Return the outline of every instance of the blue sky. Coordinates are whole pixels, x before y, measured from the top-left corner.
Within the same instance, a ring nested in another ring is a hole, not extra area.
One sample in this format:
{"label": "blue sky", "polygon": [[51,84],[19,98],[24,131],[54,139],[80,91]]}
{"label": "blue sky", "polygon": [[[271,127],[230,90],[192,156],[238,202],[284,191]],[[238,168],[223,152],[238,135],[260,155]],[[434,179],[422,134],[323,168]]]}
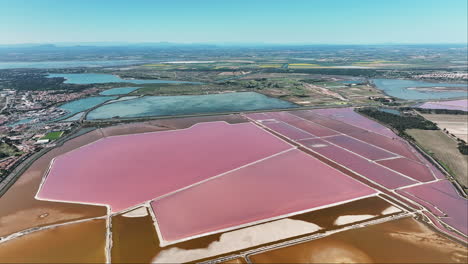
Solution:
{"label": "blue sky", "polygon": [[289,43],[332,44],[403,43],[467,43],[467,0],[0,0],[0,44],[29,43],[86,42],[158,42],[162,41],[187,43],[200,42],[233,43]]}

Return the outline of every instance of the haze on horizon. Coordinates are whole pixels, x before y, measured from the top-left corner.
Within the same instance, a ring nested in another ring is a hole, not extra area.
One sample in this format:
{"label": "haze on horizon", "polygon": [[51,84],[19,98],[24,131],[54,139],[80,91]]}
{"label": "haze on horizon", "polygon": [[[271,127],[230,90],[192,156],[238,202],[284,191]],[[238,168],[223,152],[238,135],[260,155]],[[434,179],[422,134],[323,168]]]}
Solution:
{"label": "haze on horizon", "polygon": [[71,0],[67,1],[53,0],[32,1],[22,0],[0,0],[0,44],[43,43],[147,43],[164,42],[187,43],[260,43],[305,44],[380,44],[384,43],[417,44],[468,43],[467,8],[466,0],[338,0],[297,0],[285,1],[249,0],[227,1],[205,0],[175,0],[171,1],[127,0],[100,1],[88,0]]}

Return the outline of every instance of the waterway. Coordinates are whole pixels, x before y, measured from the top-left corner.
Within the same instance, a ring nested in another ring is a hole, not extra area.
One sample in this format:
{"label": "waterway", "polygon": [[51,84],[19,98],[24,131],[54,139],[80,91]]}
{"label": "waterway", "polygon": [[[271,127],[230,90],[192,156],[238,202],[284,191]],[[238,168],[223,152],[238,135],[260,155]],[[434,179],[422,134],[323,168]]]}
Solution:
{"label": "waterway", "polygon": [[89,97],[81,99],[71,101],[60,106],[58,107],[68,112],[65,116],[61,117],[61,119],[70,117],[80,112],[84,111],[100,104],[117,98],[118,97],[112,96],[97,96],[93,97]]}
{"label": "waterway", "polygon": [[181,115],[205,113],[218,113],[257,110],[293,108],[298,106],[292,103],[253,92],[243,92],[239,93],[232,93],[188,96],[149,96],[107,104],[90,111],[87,117],[89,119],[106,119],[114,117],[121,117],[125,118],[149,116],[160,116]]}
{"label": "waterway", "polygon": [[[409,100],[443,99],[463,97],[466,97],[468,92],[468,84],[440,83],[435,83],[411,80],[389,79],[372,79],[371,81],[375,84],[377,88],[389,95],[397,98]],[[457,88],[464,91],[458,91],[445,89],[442,87]],[[427,88],[425,89],[419,89],[417,88]],[[426,89],[428,88],[434,88],[432,89]]]}
{"label": "waterway", "polygon": [[118,88],[114,88],[106,90],[100,93],[100,95],[121,95],[130,93],[142,87],[120,87]]}
{"label": "waterway", "polygon": [[84,112],[80,112],[70,117],[63,120],[63,121],[68,122],[77,121],[81,119],[81,118],[84,114]]}
{"label": "waterway", "polygon": [[48,74],[50,78],[58,77],[62,77],[66,79],[65,83],[76,84],[82,84],[105,83],[123,83],[121,82],[127,83],[142,84],[159,83],[176,84],[180,83],[197,84],[202,84],[198,82],[189,82],[168,80],[146,79],[145,80],[137,79],[123,79],[115,75],[110,74],[90,73],[80,73],[78,74]]}

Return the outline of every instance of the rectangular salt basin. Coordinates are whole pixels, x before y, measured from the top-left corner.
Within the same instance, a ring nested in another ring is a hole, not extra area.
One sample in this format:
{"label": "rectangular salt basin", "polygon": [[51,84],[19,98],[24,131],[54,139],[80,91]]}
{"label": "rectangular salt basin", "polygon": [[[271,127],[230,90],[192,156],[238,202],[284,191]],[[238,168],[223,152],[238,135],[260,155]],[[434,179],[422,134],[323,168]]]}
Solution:
{"label": "rectangular salt basin", "polygon": [[263,125],[276,132],[292,140],[297,140],[309,138],[314,138],[315,136],[288,124],[278,121],[280,122],[262,122]]}
{"label": "rectangular salt basin", "polygon": [[315,114],[310,110],[303,110],[301,111],[296,111],[290,112],[296,115],[304,118],[313,122],[332,129],[340,132],[347,135],[384,149],[394,153],[414,160],[419,161],[419,160],[414,153],[410,148],[408,144],[396,136],[392,137],[385,136],[371,131],[354,126],[316,114]]}
{"label": "rectangular salt basin", "polygon": [[326,140],[341,147],[345,148],[355,153],[371,160],[385,159],[387,158],[396,157],[396,155],[394,154],[369,144],[344,135],[339,135],[341,136],[327,137]]}
{"label": "rectangular salt basin", "polygon": [[161,236],[169,244],[206,234],[219,232],[274,219],[297,213],[365,197],[375,194],[376,191],[299,150],[292,150],[229,173],[198,185],[156,200],[152,204]]}
{"label": "rectangular salt basin", "polygon": [[320,137],[325,136],[336,135],[340,133],[338,132],[330,129],[301,118],[286,112],[276,112],[274,113],[267,113],[268,116],[275,119],[280,120],[296,127],[314,135]]}
{"label": "rectangular salt basin", "polygon": [[416,183],[416,181],[409,179],[363,158],[356,155],[344,149],[334,146],[323,140],[319,139],[302,140],[300,143],[308,148],[345,167],[369,179],[390,189],[401,187]]}
{"label": "rectangular salt basin", "polygon": [[367,130],[333,119],[321,115],[315,114],[309,110],[302,110],[300,111],[293,111],[290,113],[297,116],[330,129],[334,130],[340,133],[347,134],[363,132],[367,132]]}
{"label": "rectangular salt basin", "polygon": [[442,109],[453,110],[468,111],[468,100],[463,100],[444,101],[438,102],[426,102],[419,106],[417,106],[418,108],[433,109]]}
{"label": "rectangular salt basin", "polygon": [[244,123],[232,125],[224,122],[198,123],[187,129],[108,137],[57,157],[52,164],[42,187],[37,195],[39,199],[109,205],[113,213],[169,193],[226,172],[292,148],[289,144],[251,123]]}
{"label": "rectangular salt basin", "polygon": [[406,158],[397,158],[399,159],[394,159],[378,161],[378,163],[386,167],[406,175],[418,181],[425,182],[435,180],[434,176],[429,168],[422,164]]}
{"label": "rectangular salt basin", "polygon": [[388,151],[405,157],[419,162],[421,160],[417,156],[415,151],[413,151],[409,144],[403,140],[397,137],[393,138],[389,138],[375,133],[369,132],[359,133],[350,134],[351,137],[364,141],[368,143],[384,149]]}
{"label": "rectangular salt basin", "polygon": [[329,109],[321,109],[311,110],[312,113],[317,114],[338,120],[342,122],[356,126],[383,135],[390,137],[395,137],[395,134],[388,128],[361,115],[355,112],[353,108],[333,108]]}

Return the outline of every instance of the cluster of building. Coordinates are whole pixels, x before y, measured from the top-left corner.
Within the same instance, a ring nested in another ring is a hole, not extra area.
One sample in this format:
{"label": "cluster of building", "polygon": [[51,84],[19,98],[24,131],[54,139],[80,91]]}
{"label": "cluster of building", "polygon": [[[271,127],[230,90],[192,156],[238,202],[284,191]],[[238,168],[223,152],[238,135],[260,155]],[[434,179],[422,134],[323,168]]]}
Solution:
{"label": "cluster of building", "polygon": [[47,133],[55,131],[69,131],[72,127],[72,122],[49,122],[66,114],[66,111],[56,106],[58,103],[70,101],[84,97],[97,92],[98,90],[93,88],[78,92],[64,93],[59,93],[56,91],[21,91],[5,89],[0,91],[0,101],[2,104],[0,107],[0,143],[18,150],[17,154],[0,158],[0,181],[11,170],[18,164],[29,156],[42,148],[52,146],[55,141],[43,138]]}
{"label": "cluster of building", "polygon": [[93,88],[82,91],[67,93],[59,93],[56,91],[27,91],[5,90],[0,91],[0,97],[6,98],[7,103],[7,107],[13,108],[13,110],[24,111],[46,108],[59,103],[66,102],[87,96],[88,95],[98,92],[99,89]]}
{"label": "cluster of building", "polygon": [[[7,132],[1,131],[0,140],[3,144],[7,144],[18,150],[18,155],[11,156],[0,159],[0,180],[16,165],[33,153],[45,147],[50,147],[54,145],[54,141],[47,139],[43,139],[47,133],[54,131],[69,131],[72,127],[72,122],[60,122],[56,123],[52,123],[48,124],[44,123],[23,124],[11,127],[7,127]],[[7,126],[2,126],[2,130]]]}

